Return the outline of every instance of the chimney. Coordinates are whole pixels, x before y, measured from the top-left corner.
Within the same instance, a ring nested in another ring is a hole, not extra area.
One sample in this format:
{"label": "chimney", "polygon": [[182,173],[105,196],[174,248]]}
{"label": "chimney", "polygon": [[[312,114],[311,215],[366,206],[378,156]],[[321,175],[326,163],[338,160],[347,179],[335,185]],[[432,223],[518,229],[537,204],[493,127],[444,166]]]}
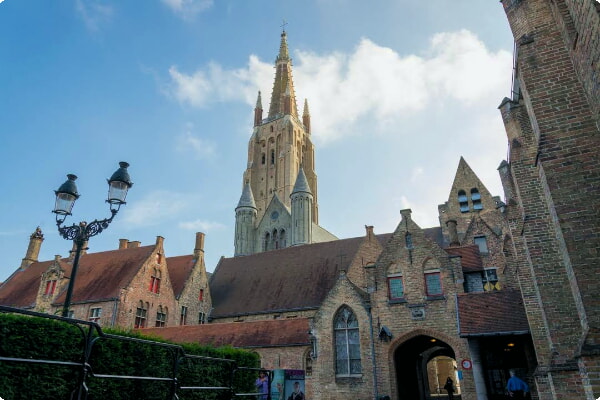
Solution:
{"label": "chimney", "polygon": [[366,236],[370,241],[374,236],[374,230],[373,226],[369,226],[365,225],[366,232]]}
{"label": "chimney", "polygon": [[118,249],[120,250],[125,249],[128,247],[128,239],[119,239],[119,245]]}
{"label": "chimney", "polygon": [[141,242],[139,241],[129,241],[127,247],[130,248],[139,248],[141,244]]}
{"label": "chimney", "polygon": [[204,246],[205,234],[201,232],[197,232],[196,235],[196,239],[194,251],[194,256],[198,257],[202,254],[204,253]]}
{"label": "chimney", "polygon": [[446,224],[448,229],[449,241],[450,241],[449,245],[452,246],[456,246],[460,245],[460,243],[458,239],[457,226],[457,221],[455,220],[448,220]]}
{"label": "chimney", "polygon": [[412,210],[410,209],[402,209],[404,210],[400,210],[400,214],[401,214],[403,220],[410,221],[411,217]]}
{"label": "chimney", "polygon": [[35,232],[30,235],[30,239],[27,251],[25,256],[22,260],[20,268],[24,269],[33,263],[38,261],[39,252],[41,247],[41,243],[42,243],[44,239],[43,234],[39,226],[35,229]]}
{"label": "chimney", "polygon": [[[72,248],[69,253],[69,260],[74,260],[76,252],[76,248],[77,246],[75,242],[74,240]],[[84,241],[81,247],[80,254],[80,256],[82,256],[86,254],[88,249],[88,241]]]}
{"label": "chimney", "polygon": [[58,262],[63,258],[59,255],[55,255],[54,257],[54,261],[57,262]]}

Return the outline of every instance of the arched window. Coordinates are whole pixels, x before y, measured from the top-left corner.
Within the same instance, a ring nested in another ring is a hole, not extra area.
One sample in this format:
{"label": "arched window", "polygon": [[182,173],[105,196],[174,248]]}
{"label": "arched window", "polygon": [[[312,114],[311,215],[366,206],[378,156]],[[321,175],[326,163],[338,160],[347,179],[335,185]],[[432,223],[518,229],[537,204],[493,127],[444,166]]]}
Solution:
{"label": "arched window", "polygon": [[280,232],[279,236],[280,248],[285,248],[286,246],[286,233],[284,229],[283,228]]}
{"label": "arched window", "polygon": [[269,250],[270,236],[271,235],[267,232],[265,235],[263,243],[263,251],[265,251]]}
{"label": "arched window", "polygon": [[278,249],[279,247],[279,239],[277,229],[273,230],[272,237],[273,245],[273,249]]}
{"label": "arched window", "polygon": [[462,213],[470,211],[469,210],[468,199],[466,194],[464,190],[460,190],[459,192],[458,190],[458,199],[460,210]]}
{"label": "arched window", "polygon": [[271,165],[274,165],[275,163],[275,150],[271,150],[270,157],[270,161]]}
{"label": "arched window", "polygon": [[355,315],[348,307],[344,306],[337,313],[334,318],[334,337],[336,368],[336,376],[349,376],[361,374],[360,339],[358,325],[358,321]]}
{"label": "arched window", "polygon": [[472,188],[471,191],[471,200],[473,205],[473,209],[476,210],[481,210],[483,207],[481,201],[481,196],[477,188]]}
{"label": "arched window", "polygon": [[161,271],[156,268],[154,268],[151,277],[149,285],[149,291],[156,294],[160,293],[160,291]]}
{"label": "arched window", "polygon": [[266,162],[266,157],[265,153],[262,153],[261,156],[261,164],[263,164],[263,166]]}

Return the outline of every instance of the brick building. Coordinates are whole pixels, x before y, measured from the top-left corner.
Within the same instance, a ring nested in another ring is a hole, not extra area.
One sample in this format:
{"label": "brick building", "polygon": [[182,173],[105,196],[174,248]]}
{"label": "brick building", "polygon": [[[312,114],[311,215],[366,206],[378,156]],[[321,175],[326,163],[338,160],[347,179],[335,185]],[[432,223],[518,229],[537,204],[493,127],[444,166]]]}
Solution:
{"label": "brick building", "polygon": [[509,264],[514,265],[525,305],[538,364],[535,373],[535,388],[541,399],[597,399],[600,395],[600,283],[598,272],[600,244],[600,3],[592,0],[502,0],[515,40],[515,66],[512,96],[504,99],[500,107],[509,143],[509,160],[500,167],[506,199],[510,232],[506,239],[510,251]]}
{"label": "brick building", "polygon": [[[204,323],[211,308],[211,300],[204,260],[204,235],[200,233],[196,237],[196,246],[192,255],[176,257],[165,257],[162,237],[158,236],[154,245],[141,246],[139,242],[121,239],[117,250],[94,253],[83,252],[79,261],[76,285],[74,286],[69,316],[77,319],[93,321],[103,326],[129,329],[141,327],[183,325]],[[31,235],[29,247],[20,267],[0,287],[0,304],[52,314],[59,314],[62,309],[73,264],[73,250],[68,258],[55,257],[52,261],[37,261],[43,235],[39,228]]]}
{"label": "brick building", "polygon": [[[162,259],[162,237],[152,246],[130,248],[126,240],[119,251],[83,255],[81,268],[91,270],[92,261],[103,265],[105,271],[122,268],[128,278],[114,275],[115,287],[95,292],[92,278],[74,301],[75,317],[92,318],[91,305],[106,302],[101,315],[123,327],[137,326],[137,310],[146,308],[150,322],[147,331],[173,340],[242,347],[258,352],[264,368],[305,370],[307,399],[444,399],[443,383],[451,376],[461,399],[503,399],[509,369],[513,369],[530,384],[533,399],[596,399],[600,394],[600,317],[598,265],[600,245],[600,154],[600,71],[600,5],[592,0],[502,0],[516,41],[514,88],[499,106],[508,136],[509,158],[498,166],[504,189],[504,200],[491,194],[464,159],[460,159],[447,199],[438,206],[440,226],[421,228],[409,210],[403,210],[395,232],[378,234],[368,225],[364,237],[337,239],[318,225],[317,184],[307,102],[302,117],[298,116],[285,31],[282,35],[268,117],[263,119],[259,92],[241,197],[236,209],[235,257],[221,259],[208,282],[203,261],[203,234],[199,234],[194,255]],[[69,268],[69,260],[37,261],[42,232],[33,234],[22,267],[0,287],[0,303],[49,310],[58,309]],[[166,324],[159,324],[158,305],[169,308]],[[188,315],[211,323],[184,327]],[[150,289],[157,276],[161,281],[161,298]]]}

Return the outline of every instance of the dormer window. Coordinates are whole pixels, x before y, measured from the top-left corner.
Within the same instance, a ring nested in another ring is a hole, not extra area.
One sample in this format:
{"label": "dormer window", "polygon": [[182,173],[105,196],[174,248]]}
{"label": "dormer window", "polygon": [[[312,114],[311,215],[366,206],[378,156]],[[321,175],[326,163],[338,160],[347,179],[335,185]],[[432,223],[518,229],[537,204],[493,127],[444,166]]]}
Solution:
{"label": "dormer window", "polygon": [[458,199],[460,210],[462,213],[469,212],[468,198],[464,190],[460,190],[458,193]]}
{"label": "dormer window", "polygon": [[56,278],[52,280],[48,280],[46,281],[46,285],[44,293],[45,296],[53,295],[55,291],[57,282]]}
{"label": "dormer window", "polygon": [[473,205],[473,209],[476,210],[482,210],[483,207],[481,201],[481,196],[479,192],[476,188],[472,188],[474,189],[471,189],[471,200]]}
{"label": "dormer window", "polygon": [[149,291],[153,293],[159,294],[160,292],[161,271],[155,268],[151,277],[149,285]]}

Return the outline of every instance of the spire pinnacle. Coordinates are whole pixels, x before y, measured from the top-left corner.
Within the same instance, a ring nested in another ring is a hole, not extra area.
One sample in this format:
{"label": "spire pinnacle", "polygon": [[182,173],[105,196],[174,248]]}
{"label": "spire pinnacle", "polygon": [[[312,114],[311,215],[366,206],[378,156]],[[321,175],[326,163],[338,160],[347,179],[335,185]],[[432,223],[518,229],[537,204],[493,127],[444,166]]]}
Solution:
{"label": "spire pinnacle", "polygon": [[310,114],[307,100],[306,97],[304,103],[303,116],[309,116]]}
{"label": "spire pinnacle", "polygon": [[262,111],[262,104],[261,95],[261,91],[259,90],[256,104],[255,108],[257,109],[261,109]]}
{"label": "spire pinnacle", "polygon": [[290,60],[287,42],[287,35],[285,30],[283,30],[281,34],[281,38],[280,47],[279,53],[277,57],[277,62],[282,61],[288,61]]}

